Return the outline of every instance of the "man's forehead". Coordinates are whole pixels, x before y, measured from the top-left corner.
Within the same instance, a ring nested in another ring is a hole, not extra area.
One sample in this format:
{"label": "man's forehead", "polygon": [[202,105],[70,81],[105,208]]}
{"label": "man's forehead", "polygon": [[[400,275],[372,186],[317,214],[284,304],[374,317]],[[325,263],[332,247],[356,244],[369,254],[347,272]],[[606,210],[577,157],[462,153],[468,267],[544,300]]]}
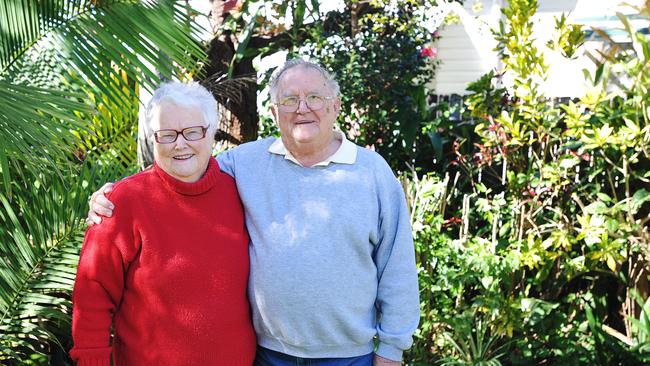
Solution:
{"label": "man's forehead", "polygon": [[316,69],[306,66],[299,65],[287,70],[284,74],[284,78],[292,76],[292,77],[309,78],[324,80],[323,75]]}
{"label": "man's forehead", "polygon": [[323,83],[323,85],[315,85],[307,87],[295,86],[293,87],[289,86],[280,89],[280,95],[286,96],[295,95],[302,93],[306,95],[314,93],[315,94],[322,94],[328,91],[326,87]]}
{"label": "man's forehead", "polygon": [[327,87],[327,83],[325,78],[318,71],[303,67],[299,67],[287,71],[280,81],[279,88],[281,92],[299,89],[320,90]]}

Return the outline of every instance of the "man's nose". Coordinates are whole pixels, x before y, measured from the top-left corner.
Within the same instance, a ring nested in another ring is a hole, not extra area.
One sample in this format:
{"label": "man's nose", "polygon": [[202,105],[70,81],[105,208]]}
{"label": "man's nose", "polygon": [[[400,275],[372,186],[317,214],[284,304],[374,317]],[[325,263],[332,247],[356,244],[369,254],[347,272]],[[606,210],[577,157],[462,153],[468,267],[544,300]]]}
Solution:
{"label": "man's nose", "polygon": [[296,111],[296,113],[302,114],[310,112],[310,110],[305,99],[299,99],[298,103],[298,107]]}

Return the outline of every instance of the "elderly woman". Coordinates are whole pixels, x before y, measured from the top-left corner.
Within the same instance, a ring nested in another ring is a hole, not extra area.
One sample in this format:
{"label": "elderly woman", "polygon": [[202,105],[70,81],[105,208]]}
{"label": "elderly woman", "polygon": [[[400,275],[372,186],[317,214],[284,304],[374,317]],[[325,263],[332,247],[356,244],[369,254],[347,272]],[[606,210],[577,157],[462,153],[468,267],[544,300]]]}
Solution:
{"label": "elderly woman", "polygon": [[218,164],[211,155],[217,119],[215,102],[210,92],[196,83],[186,84],[176,82],[163,85],[154,94],[146,110],[147,121],[153,131],[155,162],[153,168],[126,178],[116,184],[109,198],[117,205],[113,217],[106,219],[104,224],[89,228],[83,245],[73,296],[73,331],[74,347],[70,353],[80,366],[110,365],[111,352],[115,366],[128,365],[252,365],[255,354],[255,337],[251,323],[246,290],[249,270],[248,241],[242,208],[233,178],[220,172]]}

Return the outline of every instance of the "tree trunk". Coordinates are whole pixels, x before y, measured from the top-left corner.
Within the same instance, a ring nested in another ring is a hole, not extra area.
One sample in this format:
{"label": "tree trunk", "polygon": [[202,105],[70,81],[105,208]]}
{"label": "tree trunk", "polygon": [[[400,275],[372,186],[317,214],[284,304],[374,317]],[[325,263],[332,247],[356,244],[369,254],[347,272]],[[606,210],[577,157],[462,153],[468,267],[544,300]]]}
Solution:
{"label": "tree trunk", "polygon": [[[240,93],[241,98],[235,99],[218,95],[214,95],[220,106],[220,125],[215,139],[236,145],[257,139],[259,117],[257,110],[257,83],[250,83]],[[237,39],[228,33],[216,36],[210,43],[208,52],[209,63],[205,70],[205,78],[209,79],[226,75],[237,48]],[[240,2],[236,0],[210,0],[212,4],[211,16],[213,27],[213,34],[218,35],[226,16],[232,11],[237,10]],[[244,76],[256,76],[256,72],[253,66],[253,57],[245,57],[236,64],[232,74],[232,78]]]}
{"label": "tree trunk", "polygon": [[[237,100],[218,95],[214,95],[220,106],[221,119],[217,139],[228,143],[236,145],[257,139],[259,118],[257,110],[257,84],[249,83],[247,88],[241,90],[241,98]],[[205,77],[208,79],[227,74],[230,62],[235,54],[236,46],[229,35],[222,35],[212,40],[208,51],[209,63],[205,71]],[[232,76],[233,78],[256,75],[253,65],[253,58],[244,58],[235,65]]]}

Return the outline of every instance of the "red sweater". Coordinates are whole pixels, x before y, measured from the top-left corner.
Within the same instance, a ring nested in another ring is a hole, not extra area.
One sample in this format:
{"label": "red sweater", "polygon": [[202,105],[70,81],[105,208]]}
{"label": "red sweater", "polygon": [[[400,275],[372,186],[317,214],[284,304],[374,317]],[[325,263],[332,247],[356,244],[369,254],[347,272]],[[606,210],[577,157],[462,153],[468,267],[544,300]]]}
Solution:
{"label": "red sweater", "polygon": [[255,337],[250,318],[249,305],[246,293],[249,269],[248,240],[242,207],[233,179],[220,171],[216,161],[211,159],[205,175],[197,182],[185,183],[172,178],[156,165],[151,169],[124,179],[116,184],[109,198],[115,203],[114,215],[87,231],[81,254],[73,295],[73,348],[70,353],[80,366],[110,366],[110,333],[113,325],[112,355],[116,366],[177,365],[202,365],[251,366],[255,355]]}

